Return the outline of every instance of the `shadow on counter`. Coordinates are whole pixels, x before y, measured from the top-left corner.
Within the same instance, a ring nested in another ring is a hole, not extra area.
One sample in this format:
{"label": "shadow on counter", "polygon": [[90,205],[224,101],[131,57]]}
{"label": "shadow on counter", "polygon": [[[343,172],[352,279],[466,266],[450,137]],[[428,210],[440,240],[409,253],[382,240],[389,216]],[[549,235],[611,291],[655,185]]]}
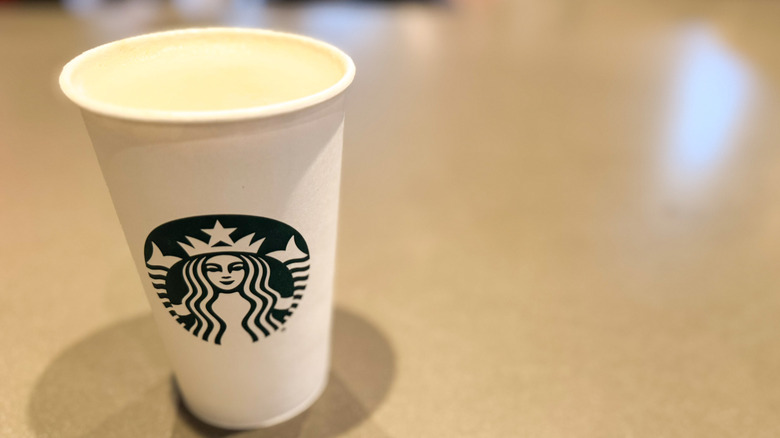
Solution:
{"label": "shadow on counter", "polygon": [[169,436],[173,438],[204,437],[264,438],[334,437],[358,425],[362,426],[369,435],[381,438],[387,435],[368,418],[386,397],[395,375],[395,357],[389,342],[379,330],[360,316],[342,309],[336,309],[334,316],[332,369],[328,386],[320,399],[304,413],[280,425],[265,429],[242,431],[228,431],[204,424],[189,413],[179,400],[161,342],[158,338],[150,315],[134,318],[99,331],[65,350],[47,368],[35,386],[28,409],[29,425],[38,436],[79,437],[154,437]]}

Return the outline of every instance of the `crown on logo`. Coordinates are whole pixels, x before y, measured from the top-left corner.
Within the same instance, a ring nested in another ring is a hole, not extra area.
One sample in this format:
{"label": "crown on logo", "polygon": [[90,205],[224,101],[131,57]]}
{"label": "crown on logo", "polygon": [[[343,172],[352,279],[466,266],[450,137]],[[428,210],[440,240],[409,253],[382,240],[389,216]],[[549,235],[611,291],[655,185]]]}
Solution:
{"label": "crown on logo", "polygon": [[177,242],[189,256],[195,256],[209,253],[228,252],[237,252],[257,254],[260,247],[265,239],[264,237],[253,243],[254,232],[234,242],[229,236],[238,228],[224,228],[217,219],[213,228],[209,229],[202,229],[202,231],[210,236],[208,243],[189,236],[185,236],[190,243]]}

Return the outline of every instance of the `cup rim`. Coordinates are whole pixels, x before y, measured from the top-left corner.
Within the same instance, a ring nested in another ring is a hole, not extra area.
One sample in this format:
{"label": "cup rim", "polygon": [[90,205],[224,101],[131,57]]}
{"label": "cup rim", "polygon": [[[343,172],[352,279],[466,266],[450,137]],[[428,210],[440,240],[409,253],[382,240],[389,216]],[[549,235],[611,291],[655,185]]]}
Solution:
{"label": "cup rim", "polygon": [[[356,69],[353,60],[343,51],[332,45],[316,39],[296,34],[264,29],[229,27],[203,27],[154,32],[113,41],[88,50],[75,57],[64,66],[59,77],[60,88],[67,97],[81,108],[98,114],[115,118],[144,122],[181,123],[225,122],[265,118],[299,111],[327,101],[343,92],[353,81]],[[343,75],[337,82],[325,89],[303,97],[272,104],[241,108],[203,111],[180,111],[130,108],[91,98],[74,84],[73,77],[76,70],[86,62],[97,57],[118,45],[133,41],[137,42],[186,34],[199,34],[212,32],[264,36],[269,36],[294,40],[328,52],[341,62],[345,70]]]}

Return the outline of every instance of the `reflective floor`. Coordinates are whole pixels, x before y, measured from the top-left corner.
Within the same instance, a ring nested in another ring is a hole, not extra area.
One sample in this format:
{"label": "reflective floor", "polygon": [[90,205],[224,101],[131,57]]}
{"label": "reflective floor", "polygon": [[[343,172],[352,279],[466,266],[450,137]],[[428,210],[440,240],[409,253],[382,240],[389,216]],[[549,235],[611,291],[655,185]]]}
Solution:
{"label": "reflective floor", "polygon": [[[780,435],[780,210],[780,2],[462,0],[455,2],[285,2],[237,1],[109,2],[69,0],[62,4],[0,4],[0,304],[0,435],[12,437],[152,436],[425,437],[773,437]],[[265,27],[302,33],[327,40],[352,54],[358,69],[347,112],[338,263],[334,364],[327,395],[306,414],[270,431],[227,432],[200,424],[179,405],[128,251],[78,112],[57,90],[59,68],[77,53],[104,42],[157,29],[216,24]]]}

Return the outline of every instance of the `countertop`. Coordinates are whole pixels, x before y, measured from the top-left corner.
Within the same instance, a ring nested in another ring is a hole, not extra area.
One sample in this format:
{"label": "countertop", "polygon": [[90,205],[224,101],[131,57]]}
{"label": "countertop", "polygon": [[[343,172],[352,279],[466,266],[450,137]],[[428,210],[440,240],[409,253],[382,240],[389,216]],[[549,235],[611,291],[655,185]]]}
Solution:
{"label": "countertop", "polygon": [[[15,437],[771,437],[780,436],[780,52],[780,2],[464,0],[452,3],[378,2],[89,2],[72,0],[62,3],[0,4],[0,437]],[[336,290],[333,369],[325,395],[309,411],[273,429],[241,432],[218,430],[197,421],[182,407],[108,193],[77,108],[60,93],[56,81],[60,69],[72,56],[101,43],[154,30],[215,24],[275,28],[322,38],[353,55],[358,71],[347,109]]]}

